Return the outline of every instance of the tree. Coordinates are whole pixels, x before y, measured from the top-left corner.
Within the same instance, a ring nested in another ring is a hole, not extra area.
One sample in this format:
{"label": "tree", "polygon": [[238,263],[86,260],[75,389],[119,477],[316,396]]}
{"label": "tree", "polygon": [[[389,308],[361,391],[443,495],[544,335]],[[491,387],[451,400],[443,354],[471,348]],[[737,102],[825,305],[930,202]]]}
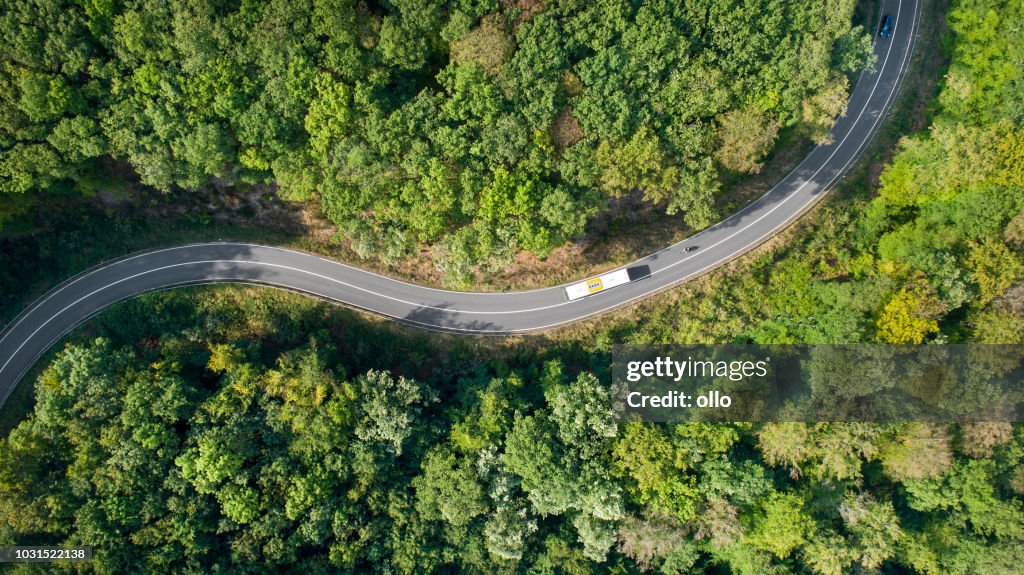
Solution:
{"label": "tree", "polygon": [[480,199],[479,214],[485,218],[494,221],[512,218],[525,218],[536,210],[541,192],[538,181],[525,179],[523,174],[514,175],[503,168],[499,168],[495,172],[491,183],[483,189]]}
{"label": "tree", "polygon": [[866,32],[862,26],[856,25],[837,40],[833,53],[833,63],[838,70],[845,73],[853,73],[874,68],[877,58],[874,52],[872,35]]}
{"label": "tree", "polygon": [[624,519],[619,530],[619,550],[634,560],[643,569],[650,569],[663,561],[662,571],[668,571],[673,567],[680,572],[685,572],[700,558],[697,550],[687,542],[686,533],[678,523],[657,514],[649,514],[643,518],[630,516]]}
{"label": "tree", "polygon": [[370,371],[357,379],[361,398],[360,405],[360,419],[355,428],[355,434],[362,440],[383,445],[386,450],[396,455],[401,455],[405,441],[412,433],[414,423],[423,405],[433,402],[433,396],[416,382],[403,377],[395,378],[383,371]]}
{"label": "tree", "polygon": [[579,535],[579,539],[583,546],[584,556],[596,562],[603,562],[606,558],[609,551],[614,544],[616,539],[615,525],[611,522],[588,514],[579,514],[574,517],[573,524]]}
{"label": "tree", "polygon": [[508,30],[507,23],[504,16],[498,13],[492,13],[481,18],[479,26],[469,31],[465,36],[451,43],[451,57],[452,61],[472,63],[479,66],[492,76],[497,74],[501,66],[511,55],[515,49],[515,43]]}
{"label": "tree", "polygon": [[879,338],[885,342],[899,344],[921,344],[928,335],[939,332],[938,319],[944,311],[944,304],[934,296],[925,282],[919,282],[902,288],[894,294],[883,310],[877,324]]}
{"label": "tree", "polygon": [[750,539],[753,545],[770,552],[780,559],[784,559],[805,543],[813,529],[813,520],[803,512],[803,502],[798,495],[775,493],[764,502],[761,511],[751,529]]}
{"label": "tree", "polygon": [[476,479],[476,474],[468,460],[457,460],[453,453],[435,450],[429,453],[424,460],[422,474],[413,480],[413,485],[417,492],[417,504],[421,514],[428,518],[437,517],[455,527],[464,527],[476,517],[489,511],[483,488]]}
{"label": "tree", "polygon": [[305,128],[310,136],[310,146],[313,155],[325,162],[331,149],[331,143],[348,135],[352,120],[352,94],[349,87],[326,74],[319,74],[315,82],[318,97],[310,103],[305,120]]}
{"label": "tree", "polygon": [[601,186],[610,196],[617,197],[634,190],[640,190],[650,195],[662,194],[673,188],[676,182],[676,170],[669,165],[662,151],[658,137],[649,128],[645,127],[634,133],[630,139],[617,145],[607,140],[602,141],[596,152],[596,161],[601,171]]}
{"label": "tree", "polygon": [[[533,354],[482,362],[472,349],[434,357],[431,346],[344,320],[309,335],[328,310],[303,298],[265,290],[215,289],[155,294],[97,318],[93,329],[111,338],[75,342],[58,353],[36,382],[37,405],[0,445],[0,539],[96,544],[94,565],[105,570],[236,571],[240,569],[379,572],[648,570],[681,574],[710,563],[741,573],[781,573],[795,568],[817,573],[903,568],[927,572],[1008,572],[1024,530],[1024,508],[1020,503],[1020,434],[1009,424],[964,425],[955,441],[944,429],[915,424],[820,423],[816,424],[619,424],[612,415],[609,392],[598,377],[557,362],[540,363]],[[380,365],[409,366],[427,375],[418,382],[374,369]],[[138,336],[154,329],[162,311],[174,311],[173,328],[151,339]],[[800,467],[801,476],[777,474],[764,462]],[[142,330],[135,318],[155,313]],[[434,390],[445,394],[446,401],[433,403]]]}
{"label": "tree", "polygon": [[1011,219],[1004,231],[1004,237],[1007,243],[1019,249],[1024,247],[1024,209]]}
{"label": "tree", "polygon": [[803,563],[809,567],[813,573],[824,575],[841,575],[849,571],[847,570],[857,558],[857,552],[850,547],[844,538],[834,533],[815,534],[803,549],[801,557]]}
{"label": "tree", "polygon": [[767,423],[757,432],[758,447],[768,465],[783,465],[790,468],[791,475],[800,476],[800,464],[812,453],[807,425],[801,422],[783,422],[781,423]]}
{"label": "tree", "polygon": [[853,537],[858,562],[866,569],[875,569],[896,553],[897,546],[904,534],[893,506],[890,502],[880,502],[865,493],[855,496],[848,496],[840,507],[839,512],[847,529]]}
{"label": "tree", "polygon": [[820,144],[826,144],[831,142],[828,131],[838,117],[845,114],[846,104],[848,97],[849,83],[845,76],[832,78],[822,90],[803,104],[803,120],[809,127],[813,139]]}
{"label": "tree", "polygon": [[560,451],[553,437],[554,431],[552,423],[546,418],[533,416],[516,418],[511,430],[505,440],[505,450],[502,461],[509,471],[520,478],[522,486],[534,508],[541,515],[561,514],[573,507],[579,497],[578,486],[571,476],[571,471],[562,464]]}
{"label": "tree", "polygon": [[531,534],[537,531],[537,522],[530,514],[527,504],[521,499],[516,499],[500,494],[495,494],[492,490],[492,496],[496,501],[496,510],[488,519],[484,529],[484,533],[488,552],[501,559],[508,561],[518,561],[522,559],[528,548],[529,538]]}
{"label": "tree", "polygon": [[57,124],[48,139],[49,143],[60,153],[64,160],[70,164],[79,164],[88,159],[99,157],[108,152],[107,143],[100,133],[100,127],[94,119],[86,116],[76,116],[72,118],[64,118]]}
{"label": "tree", "polygon": [[[823,5],[801,0],[798,18],[785,18],[774,8],[679,6],[665,1],[633,6],[623,2],[544,9],[540,3],[461,2],[447,7],[431,0],[401,0],[378,6],[343,0],[297,5],[274,1],[257,6],[233,4],[215,7],[141,0],[134,3],[69,3],[58,0],[13,0],[2,11],[0,92],[8,113],[0,123],[0,189],[35,195],[59,183],[89,193],[109,179],[109,166],[128,163],[145,185],[163,190],[270,183],[288,202],[319,200],[323,215],[342,227],[359,218],[376,232],[378,249],[361,251],[390,265],[408,257],[417,243],[454,255],[455,236],[469,227],[496,252],[444,261],[450,285],[464,287],[472,280],[467,267],[499,268],[521,249],[545,258],[556,246],[584,233],[586,221],[612,198],[636,191],[696,229],[711,224],[719,181],[715,158],[726,168],[752,172],[770,149],[780,125],[792,123],[806,106],[814,124],[846,96],[832,88],[845,68],[864,63],[864,35],[850,26],[852,4]],[[527,208],[514,216],[495,219],[494,191],[504,174],[532,187]]]}
{"label": "tree", "polygon": [[982,243],[971,243],[967,265],[972,272],[973,278],[978,287],[980,294],[978,304],[983,305],[990,302],[1001,294],[1008,288],[1024,277],[1024,262],[1003,243],[996,239],[991,238]]}
{"label": "tree", "polygon": [[993,456],[995,448],[1010,441],[1013,436],[1013,424],[1006,422],[974,422],[962,424],[960,431],[960,450],[966,454],[973,457],[985,458]]}
{"label": "tree", "polygon": [[774,143],[781,124],[776,120],[753,109],[732,110],[722,117],[718,129],[719,148],[715,152],[716,158],[726,169],[749,173],[758,173],[762,166],[758,161],[769,151]]}
{"label": "tree", "polygon": [[888,475],[895,480],[918,479],[937,476],[948,469],[952,461],[951,439],[947,431],[940,426],[919,423],[910,425],[883,445],[880,451],[880,457],[883,467]]}
{"label": "tree", "polygon": [[4,157],[0,159],[0,192],[23,194],[35,189],[47,189],[61,178],[66,176],[65,167],[53,147],[47,144],[38,144],[28,145],[18,144],[5,152]]}
{"label": "tree", "polygon": [[619,473],[633,481],[630,489],[639,504],[683,522],[690,520],[696,517],[698,494],[696,478],[688,474],[682,464],[681,457],[669,440],[656,426],[639,423],[627,423],[624,433],[615,446],[615,458]]}

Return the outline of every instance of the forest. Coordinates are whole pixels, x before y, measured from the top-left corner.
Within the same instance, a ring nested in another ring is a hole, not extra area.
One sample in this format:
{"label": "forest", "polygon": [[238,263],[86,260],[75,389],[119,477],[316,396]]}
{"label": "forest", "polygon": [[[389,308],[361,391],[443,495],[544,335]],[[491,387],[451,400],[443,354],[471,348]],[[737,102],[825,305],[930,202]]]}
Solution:
{"label": "forest", "polygon": [[928,107],[928,129],[901,139],[896,151],[879,175],[877,187],[865,176],[842,186],[838,195],[824,205],[805,228],[789,237],[787,243],[762,251],[732,273],[716,274],[661,302],[653,302],[620,321],[605,322],[598,330],[602,342],[801,343],[1024,343],[1024,161],[1024,69],[1017,64],[1024,59],[1024,6],[1019,2],[965,0],[954,2],[945,19],[950,33],[943,44],[950,57],[936,101]]}
{"label": "forest", "polygon": [[337,238],[361,256],[395,263],[423,245],[436,249],[438,263],[456,286],[478,265],[499,265],[521,249],[542,255],[583,233],[587,220],[624,195],[635,194],[694,229],[713,223],[721,174],[756,172],[783,128],[819,140],[844,108],[851,74],[873,64],[870,34],[852,23],[854,0],[738,3],[606,0],[590,1],[433,0],[272,2],[161,0],[101,1],[13,0],[0,9],[0,221],[60,193],[92,194],[129,172],[147,187],[193,189],[207,185],[272,186],[283,199],[319,203],[322,213],[338,226]]}
{"label": "forest", "polygon": [[[33,406],[0,443],[0,544],[93,544],[96,558],[83,571],[205,573],[632,573],[793,574],[892,573],[1014,575],[1024,554],[1024,428],[1018,424],[831,423],[621,424],[610,414],[607,384],[611,346],[620,343],[1024,343],[1024,48],[1024,5],[1012,0],[954,0],[945,16],[947,65],[923,130],[903,139],[872,187],[867,176],[847,185],[783,244],[764,248],[743,264],[616,315],[550,336],[496,343],[421,335],[295,295],[248,288],[200,288],[152,294],[111,309],[75,333],[32,382]],[[511,47],[473,36],[449,49],[454,62],[484,45],[498,54],[450,81],[473,84],[473,73],[500,91],[507,71],[545,19],[520,2]],[[173,124],[180,111],[157,94],[187,94],[172,80],[162,79],[152,94],[96,91],[112,108],[129,101]],[[122,152],[106,152],[53,170],[52,185],[84,185]],[[166,153],[158,164],[179,175],[193,169],[173,154],[182,131],[138,131]],[[155,73],[177,75],[188,60],[154,34],[138,34],[134,40],[162,55]],[[161,16],[171,3],[137,13],[133,19],[174,29],[177,19]],[[324,38],[299,25],[259,31],[263,40],[310,32],[313,47]],[[716,150],[703,160],[715,170],[749,169]],[[424,78],[409,72],[382,81],[395,95]],[[557,95],[550,102],[568,105],[582,126],[586,97]],[[371,35],[374,59],[399,23],[394,19]],[[330,137],[322,145],[350,154],[373,146]],[[274,163],[314,140],[283,147],[262,176],[283,180]],[[43,122],[17,146],[50,146]],[[357,21],[372,29],[388,17],[362,5]],[[522,162],[491,175],[519,187]],[[502,27],[494,18],[464,19],[469,31]],[[492,196],[482,205],[505,218],[515,210]],[[252,177],[241,160],[216,177]],[[540,186],[572,185],[551,172],[537,178]],[[356,84],[333,94],[366,104]],[[346,121],[381,127],[360,108]],[[475,211],[452,236],[480,229]],[[590,141],[595,163],[614,140]],[[437,40],[416,34],[388,50]],[[95,122],[95,141],[108,146],[103,118]],[[316,170],[302,172],[310,189],[323,184]],[[343,176],[375,179],[394,175],[365,170]],[[82,9],[77,5],[52,21],[73,22]],[[649,22],[631,7],[622,22]],[[390,211],[372,208],[371,228],[379,223]],[[221,42],[219,28],[194,41]],[[652,105],[644,127],[656,124],[659,107]],[[586,91],[595,80],[574,66]],[[559,170],[571,155],[556,145]],[[591,3],[577,12],[608,8],[613,3]],[[415,163],[401,159],[391,168],[410,171]],[[392,110],[425,105],[412,97]],[[77,72],[74,82],[107,80]],[[669,133],[646,132],[667,147]],[[92,3],[85,13],[102,14],[105,3]],[[6,195],[45,197],[36,189]],[[270,57],[250,49],[238,58]],[[438,91],[443,110],[452,93]],[[676,150],[661,157],[686,162]],[[116,79],[116,59],[104,71]],[[37,573],[25,564],[14,573]]]}
{"label": "forest", "polygon": [[415,336],[309,299],[267,290],[208,287],[146,296],[103,314],[38,375],[34,410],[0,445],[0,542],[93,544],[95,572],[200,573],[630,573],[839,574],[852,573],[1015,574],[1024,548],[1024,429],[1010,424],[620,424],[613,416],[606,382],[609,356],[587,343],[501,351],[470,340]]}
{"label": "forest", "polygon": [[609,355],[592,348],[496,352],[458,338],[439,349],[438,339],[407,335],[304,297],[251,288],[203,288],[149,295],[104,314],[78,341],[65,347],[37,379],[35,411],[0,443],[0,542],[91,544],[95,572],[254,573],[643,573],[823,574],[886,572],[1015,574],[1024,540],[1024,432],[1010,423],[936,424],[911,423],[621,424],[613,416],[606,384]]}

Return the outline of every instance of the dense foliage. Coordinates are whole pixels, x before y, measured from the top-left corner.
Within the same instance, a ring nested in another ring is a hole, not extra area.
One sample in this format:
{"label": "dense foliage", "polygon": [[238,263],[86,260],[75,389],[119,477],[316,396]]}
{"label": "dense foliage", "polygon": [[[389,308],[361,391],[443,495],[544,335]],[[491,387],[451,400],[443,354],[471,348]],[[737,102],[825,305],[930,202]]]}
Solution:
{"label": "dense foliage", "polygon": [[[668,304],[649,304],[641,320],[612,321],[597,337],[539,352],[511,345],[505,360],[484,360],[469,339],[441,349],[296,296],[225,288],[163,293],[125,304],[98,318],[92,339],[79,336],[37,378],[35,411],[0,443],[0,542],[94,544],[97,570],[115,572],[638,573],[837,574],[853,572],[1006,575],[1018,573],[1024,550],[1024,428],[1007,424],[936,425],[910,424],[619,425],[609,416],[605,346],[616,341],[667,342],[752,340],[762,342],[949,341],[1024,342],[1024,181],[1024,71],[1020,68],[1024,14],[1019,1],[959,0],[949,14],[951,62],[931,130],[906,140],[882,176],[878,196],[847,198],[824,209],[809,232],[741,272]],[[477,73],[496,79],[524,48],[521,36],[533,17],[507,42],[490,37],[509,23],[484,17],[450,48],[455,58],[475,59]],[[481,210],[513,218],[536,190],[519,169],[496,170]],[[603,142],[594,142],[594,158],[644,157],[652,132],[638,131],[623,156]],[[611,172],[617,178],[658,178],[631,161]],[[738,112],[720,126],[742,126],[748,119]],[[728,152],[715,151],[716,162],[730,162]]]}
{"label": "dense foliage", "polygon": [[359,255],[397,261],[416,244],[439,243],[441,263],[457,283],[472,265],[526,249],[542,254],[582,231],[586,219],[613,198],[636,191],[693,227],[708,225],[720,170],[756,171],[782,126],[794,126],[819,139],[844,105],[848,84],[845,74],[871,63],[870,37],[851,23],[854,0],[734,3],[612,0],[531,2],[401,0],[384,2],[341,0],[247,2],[11,0],[0,7],[0,196],[8,213],[40,190],[76,186],[87,193],[101,187],[113,161],[129,164],[146,185],[193,188],[208,183],[275,182],[283,198],[315,199]]}
{"label": "dense foliage", "polygon": [[849,190],[862,184],[847,185],[846,197],[823,208],[808,233],[755,261],[747,272],[720,277],[707,287],[682,296],[673,304],[660,306],[645,319],[611,326],[605,340],[730,342],[736,339],[761,343],[948,342],[1024,343],[1024,167],[1024,69],[1019,65],[1024,55],[1024,5],[996,0],[966,0],[954,4],[947,19],[951,33],[951,60],[930,130],[903,139],[896,155],[884,169],[876,192],[865,184],[858,194]]}
{"label": "dense foliage", "polygon": [[468,347],[439,355],[427,345],[368,327],[297,296],[220,288],[159,294],[106,313],[99,321],[100,339],[84,340],[63,350],[36,381],[36,410],[0,444],[0,542],[93,544],[97,572],[251,573],[430,572],[518,573],[659,573],[824,574],[904,568],[927,574],[1007,574],[1015,572],[1024,544],[1024,430],[1005,424],[941,425],[795,424],[616,424],[606,389],[592,373],[603,374],[609,358],[598,353],[582,372],[527,353],[509,361],[480,362]]}

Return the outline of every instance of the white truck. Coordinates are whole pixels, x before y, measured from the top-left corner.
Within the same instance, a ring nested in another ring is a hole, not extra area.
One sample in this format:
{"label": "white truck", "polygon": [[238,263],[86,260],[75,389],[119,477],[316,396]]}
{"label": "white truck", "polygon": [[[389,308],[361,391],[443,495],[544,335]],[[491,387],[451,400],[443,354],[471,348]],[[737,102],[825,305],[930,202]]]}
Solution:
{"label": "white truck", "polygon": [[583,298],[623,284],[629,283],[631,280],[627,269],[620,269],[568,286],[564,290],[567,301],[571,301]]}

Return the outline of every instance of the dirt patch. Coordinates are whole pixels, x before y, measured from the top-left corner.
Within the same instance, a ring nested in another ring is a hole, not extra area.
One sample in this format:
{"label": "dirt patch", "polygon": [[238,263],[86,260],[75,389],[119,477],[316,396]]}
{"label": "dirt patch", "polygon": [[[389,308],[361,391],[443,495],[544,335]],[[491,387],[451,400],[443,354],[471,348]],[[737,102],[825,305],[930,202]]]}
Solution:
{"label": "dirt patch", "polygon": [[122,201],[112,204],[101,200],[102,205],[115,217],[125,215],[129,212],[140,213],[152,221],[169,221],[177,219],[186,219],[262,228],[295,235],[324,234],[324,220],[311,214],[311,206],[299,205],[279,199],[273,185],[255,185],[240,187],[219,185],[215,183],[195,190],[178,190],[164,192],[141,186],[133,193],[131,201]]}

